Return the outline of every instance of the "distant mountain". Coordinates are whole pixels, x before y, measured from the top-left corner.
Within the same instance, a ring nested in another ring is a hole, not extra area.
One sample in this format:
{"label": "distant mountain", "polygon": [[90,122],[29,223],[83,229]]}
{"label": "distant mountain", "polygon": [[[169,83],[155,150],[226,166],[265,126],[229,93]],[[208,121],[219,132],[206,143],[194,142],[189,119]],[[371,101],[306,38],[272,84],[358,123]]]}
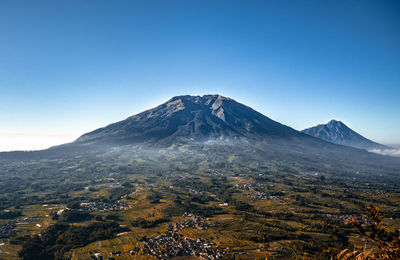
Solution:
{"label": "distant mountain", "polygon": [[128,144],[137,143],[160,144],[171,144],[183,141],[232,140],[267,140],[302,138],[307,136],[289,127],[274,121],[247,106],[237,102],[232,99],[218,95],[191,96],[187,95],[174,97],[166,102],[154,108],[130,117],[124,120],[107,126],[86,134],[78,138],[75,142],[79,144],[105,143]]}
{"label": "distant mountain", "polygon": [[390,147],[379,144],[368,139],[362,136],[345,125],[342,121],[332,120],[326,124],[322,124],[309,128],[302,130],[302,132],[329,142],[354,147],[356,148],[369,150],[374,149],[390,149]]}

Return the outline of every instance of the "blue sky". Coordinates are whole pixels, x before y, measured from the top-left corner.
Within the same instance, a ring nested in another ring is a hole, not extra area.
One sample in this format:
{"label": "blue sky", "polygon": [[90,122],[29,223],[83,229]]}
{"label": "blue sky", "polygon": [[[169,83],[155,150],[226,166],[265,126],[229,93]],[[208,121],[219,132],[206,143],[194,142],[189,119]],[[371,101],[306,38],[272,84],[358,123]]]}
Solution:
{"label": "blue sky", "polygon": [[175,0],[164,1],[95,1],[34,1],[0,0],[0,150],[36,149],[73,140],[83,133],[122,119],[159,104],[176,95],[187,94],[222,94],[250,106],[271,118],[299,130],[334,118],[342,121],[366,137],[382,143],[400,143],[400,2],[396,1],[216,1]]}

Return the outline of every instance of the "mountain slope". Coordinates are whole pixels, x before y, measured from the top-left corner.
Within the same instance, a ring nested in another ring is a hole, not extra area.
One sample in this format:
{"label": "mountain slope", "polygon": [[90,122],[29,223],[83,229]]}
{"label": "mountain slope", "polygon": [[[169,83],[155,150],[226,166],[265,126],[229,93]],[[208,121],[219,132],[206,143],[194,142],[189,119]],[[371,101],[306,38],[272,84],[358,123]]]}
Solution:
{"label": "mountain slope", "polygon": [[371,150],[372,149],[390,149],[390,147],[385,146],[372,141],[362,136],[345,125],[342,121],[332,120],[326,124],[322,124],[309,128],[302,130],[302,132],[329,142],[353,147],[361,149]]}
{"label": "mountain slope", "polygon": [[151,109],[130,117],[122,121],[115,123],[86,134],[78,138],[74,143],[108,143],[127,144],[138,143],[161,144],[172,144],[184,140],[190,140],[201,141],[213,139],[214,140],[237,140],[241,139],[258,140],[285,138],[293,138],[305,135],[291,128],[274,121],[252,109],[231,99],[218,95],[206,95],[202,96],[178,96],[171,99],[165,103]]}

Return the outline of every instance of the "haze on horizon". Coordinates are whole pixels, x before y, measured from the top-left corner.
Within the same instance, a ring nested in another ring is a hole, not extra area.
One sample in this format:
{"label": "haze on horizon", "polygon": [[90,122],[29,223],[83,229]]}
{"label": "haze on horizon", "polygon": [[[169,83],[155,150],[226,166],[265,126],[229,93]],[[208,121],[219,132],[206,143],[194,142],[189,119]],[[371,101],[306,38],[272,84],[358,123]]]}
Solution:
{"label": "haze on horizon", "polygon": [[365,137],[384,144],[400,144],[400,33],[400,3],[396,1],[300,1],[281,2],[253,1],[169,1],[120,1],[116,2],[102,1],[17,1],[7,0],[0,3],[0,111],[0,151],[41,149],[74,140],[82,134],[151,108],[176,95],[189,94],[220,94],[234,99],[253,108],[274,120],[300,130],[337,118]]}

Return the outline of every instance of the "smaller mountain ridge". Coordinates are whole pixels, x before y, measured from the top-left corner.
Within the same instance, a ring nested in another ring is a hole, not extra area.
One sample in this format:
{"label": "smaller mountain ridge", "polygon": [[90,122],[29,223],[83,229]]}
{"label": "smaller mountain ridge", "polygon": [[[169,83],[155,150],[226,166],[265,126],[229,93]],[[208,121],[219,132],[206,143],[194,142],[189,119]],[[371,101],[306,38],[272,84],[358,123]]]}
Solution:
{"label": "smaller mountain ridge", "polygon": [[325,124],[320,124],[316,126],[302,130],[301,132],[305,133],[314,137],[316,137],[329,142],[342,145],[350,146],[355,148],[368,150],[377,149],[391,149],[390,147],[377,143],[366,138],[362,136],[347,126],[343,122],[336,120],[332,120]]}

